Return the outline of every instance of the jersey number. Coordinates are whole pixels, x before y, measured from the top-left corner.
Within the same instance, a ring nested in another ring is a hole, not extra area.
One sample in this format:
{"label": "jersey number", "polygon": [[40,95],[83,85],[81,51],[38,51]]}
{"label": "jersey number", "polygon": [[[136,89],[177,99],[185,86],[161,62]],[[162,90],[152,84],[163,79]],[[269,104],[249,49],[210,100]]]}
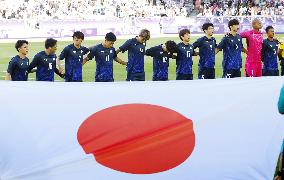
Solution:
{"label": "jersey number", "polygon": [[49,63],[49,70],[53,69],[52,68],[52,63]]}
{"label": "jersey number", "polygon": [[163,63],[166,63],[167,61],[167,57],[163,57]]}
{"label": "jersey number", "polygon": [[185,52],[187,53],[187,58],[190,58],[191,56],[191,55],[190,51]]}
{"label": "jersey number", "polygon": [[106,60],[108,63],[109,59],[109,55],[106,56]]}

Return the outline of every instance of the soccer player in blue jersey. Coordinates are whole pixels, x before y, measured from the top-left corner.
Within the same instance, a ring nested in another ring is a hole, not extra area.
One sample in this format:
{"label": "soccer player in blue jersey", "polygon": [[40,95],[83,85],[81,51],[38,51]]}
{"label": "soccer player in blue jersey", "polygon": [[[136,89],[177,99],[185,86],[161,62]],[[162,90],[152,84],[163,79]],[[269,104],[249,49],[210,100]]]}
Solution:
{"label": "soccer player in blue jersey", "polygon": [[193,44],[194,49],[199,48],[199,55],[200,57],[198,67],[199,67],[198,72],[198,78],[201,79],[215,79],[215,49],[217,45],[216,44],[216,40],[213,36],[214,29],[214,25],[211,23],[204,23],[202,27],[202,31],[203,30],[205,34],[206,35],[200,38],[195,42]]}
{"label": "soccer player in blue jersey", "polygon": [[68,82],[82,82],[82,70],[83,56],[89,52],[88,48],[81,45],[84,39],[84,34],[79,31],[75,31],[73,35],[73,44],[71,44],[65,47],[57,60],[57,64],[58,64],[60,72],[62,72],[63,71],[59,61],[65,59],[65,81]]}
{"label": "soccer player in blue jersey", "polygon": [[115,40],[116,42],[116,37],[114,33],[110,32],[106,34],[104,42],[97,45],[91,48],[90,47],[90,52],[84,60],[83,64],[84,64],[88,61],[93,59],[95,56],[96,65],[95,82],[112,82],[114,81],[113,74],[113,61],[115,61],[123,65],[126,65],[126,62],[122,61],[117,55],[114,47],[113,47]]}
{"label": "soccer player in blue jersey", "polygon": [[177,51],[177,46],[175,42],[169,40],[164,44],[152,47],[152,48],[146,50],[146,55],[149,56],[153,57],[153,76],[152,80],[155,81],[167,81],[168,79],[168,74],[169,58],[172,58],[174,53]]}
{"label": "soccer player in blue jersey", "polygon": [[266,30],[267,35],[267,39],[263,40],[261,55],[262,60],[263,64],[263,68],[262,70],[263,76],[279,76],[278,63],[277,59],[278,51],[278,40],[274,39],[275,32],[274,34],[274,28],[271,26],[267,26],[265,30]]}
{"label": "soccer player in blue jersey", "polygon": [[226,35],[222,39],[218,46],[217,45],[216,53],[217,53],[221,50],[223,50],[223,59],[222,63],[223,71],[223,78],[230,78],[241,77],[242,60],[242,56],[241,55],[243,50],[242,37],[238,34],[237,33],[239,29],[239,22],[237,19],[233,19],[228,22],[228,26],[230,30],[230,33]]}
{"label": "soccer player in blue jersey", "polygon": [[194,51],[193,45],[189,44],[190,40],[190,31],[187,29],[182,29],[179,33],[179,38],[180,38],[182,42],[180,42],[177,46],[176,66],[176,80],[193,80],[192,67],[193,63],[192,58],[192,56],[198,55],[198,53]]}
{"label": "soccer player in blue jersey", "polygon": [[56,40],[52,38],[48,38],[45,42],[45,51],[42,51],[36,54],[33,59],[29,66],[29,72],[34,68],[36,67],[37,68],[36,73],[36,80],[39,81],[54,81],[54,73],[58,74],[60,77],[64,77],[64,74],[61,74],[57,68],[56,67],[56,55],[55,53],[57,49],[57,40]]}
{"label": "soccer player in blue jersey", "polygon": [[18,40],[15,45],[16,50],[18,51],[18,55],[17,55],[11,59],[11,60],[9,63],[6,75],[5,80],[20,81],[27,81],[28,79],[28,75],[29,59],[27,58],[28,50],[28,41],[24,40]]}
{"label": "soccer player in blue jersey", "polygon": [[146,29],[142,29],[137,37],[128,40],[121,46],[119,48],[116,52],[117,54],[120,52],[125,53],[123,52],[128,51],[128,60],[126,69],[127,71],[127,81],[145,81],[144,62],[144,57],[145,51],[146,41],[150,39],[150,31]]}

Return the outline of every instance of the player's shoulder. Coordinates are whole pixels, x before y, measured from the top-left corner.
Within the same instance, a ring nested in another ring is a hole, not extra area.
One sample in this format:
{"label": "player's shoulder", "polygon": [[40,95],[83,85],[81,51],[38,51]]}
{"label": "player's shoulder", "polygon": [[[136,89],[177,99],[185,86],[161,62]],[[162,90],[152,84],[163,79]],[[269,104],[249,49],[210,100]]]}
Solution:
{"label": "player's shoulder", "polygon": [[17,56],[12,57],[10,61],[10,63],[14,63],[18,61],[20,59],[19,55],[15,55]]}
{"label": "player's shoulder", "polygon": [[36,53],[34,57],[38,57],[36,58],[41,57],[45,55],[45,51],[41,51],[37,53],[37,55]]}

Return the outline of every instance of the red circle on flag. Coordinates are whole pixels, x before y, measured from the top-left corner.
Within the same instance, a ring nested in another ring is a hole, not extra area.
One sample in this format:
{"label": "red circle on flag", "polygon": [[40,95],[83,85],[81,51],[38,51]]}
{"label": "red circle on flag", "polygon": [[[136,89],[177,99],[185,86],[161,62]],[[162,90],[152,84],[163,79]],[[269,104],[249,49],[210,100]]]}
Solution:
{"label": "red circle on flag", "polygon": [[108,108],[95,113],[85,120],[81,125],[78,131],[77,136],[79,143],[87,154],[91,153],[94,155],[97,162],[105,166],[118,171],[135,174],[150,174],[165,171],[173,168],[184,162],[192,154],[195,144],[195,134],[193,128],[193,122],[189,119],[177,112],[168,108],[155,105],[143,104],[128,104],[124,105],[120,105]]}

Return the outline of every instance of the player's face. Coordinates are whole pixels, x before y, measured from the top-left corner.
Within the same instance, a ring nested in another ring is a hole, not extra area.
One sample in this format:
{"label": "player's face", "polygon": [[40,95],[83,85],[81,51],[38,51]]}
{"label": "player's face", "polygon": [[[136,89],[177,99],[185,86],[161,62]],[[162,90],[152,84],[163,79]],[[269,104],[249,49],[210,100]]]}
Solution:
{"label": "player's face", "polygon": [[79,46],[80,46],[83,41],[83,40],[76,37],[74,37],[73,40],[74,45]]}
{"label": "player's face", "polygon": [[268,37],[273,38],[275,34],[274,29],[269,29],[268,33],[267,34]]}
{"label": "player's face", "polygon": [[24,55],[27,55],[28,53],[29,48],[28,50],[28,44],[24,43],[18,50],[20,51],[18,52]]}
{"label": "player's face", "polygon": [[214,27],[210,26],[210,28],[209,26],[207,30],[205,30],[205,32],[206,34],[210,36],[213,36],[214,31]]}
{"label": "player's face", "polygon": [[114,42],[112,41],[105,40],[105,47],[108,48],[112,48],[114,44]]}
{"label": "player's face", "polygon": [[257,22],[254,22],[252,26],[253,26],[254,29],[258,29],[258,30],[262,28],[262,23],[259,21],[255,21]]}
{"label": "player's face", "polygon": [[191,34],[188,33],[184,34],[184,36],[181,36],[182,40],[186,42],[189,42],[190,40],[190,35]]}
{"label": "player's face", "polygon": [[232,31],[237,32],[238,32],[239,28],[239,25],[232,25],[234,26],[230,26]]}
{"label": "player's face", "polygon": [[50,47],[50,51],[52,55],[53,54],[56,52],[57,48],[57,44],[56,44],[52,47]]}

